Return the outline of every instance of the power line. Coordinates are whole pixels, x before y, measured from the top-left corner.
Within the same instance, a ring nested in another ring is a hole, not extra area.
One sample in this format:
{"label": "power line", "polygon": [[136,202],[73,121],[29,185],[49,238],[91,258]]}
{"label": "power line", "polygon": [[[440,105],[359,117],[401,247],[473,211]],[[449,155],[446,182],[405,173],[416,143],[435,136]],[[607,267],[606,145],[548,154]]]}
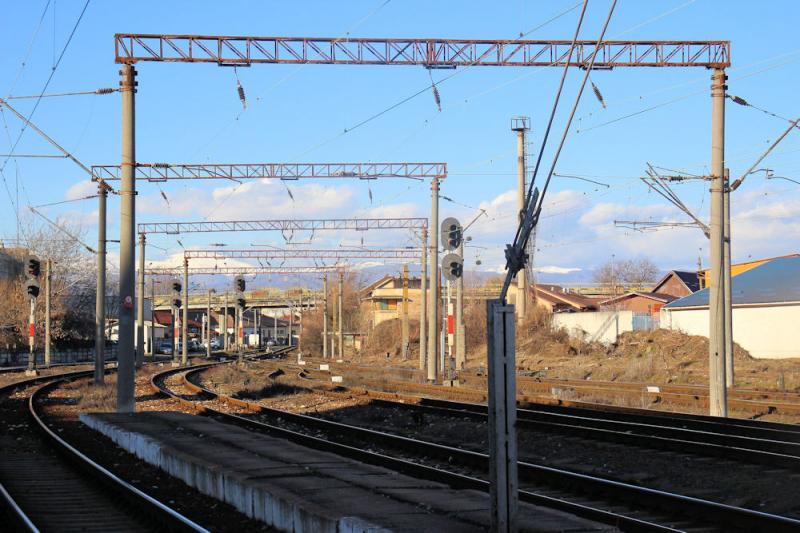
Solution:
{"label": "power line", "polygon": [[[63,48],[51,70],[50,74],[33,108],[29,114],[16,140],[12,146],[10,152],[12,155],[16,150],[16,148],[25,132],[30,121],[38,108],[40,102],[55,74],[82,20],[91,0],[86,0],[82,10],[72,29],[72,30]],[[5,159],[0,171],[4,170],[10,158],[10,156]]]}
{"label": "power line", "polygon": [[41,14],[37,25],[26,52],[21,63],[14,81],[8,93],[12,94],[24,70],[27,65],[27,61],[29,57],[36,39],[41,28],[43,22],[52,0],[47,0],[46,4]]}

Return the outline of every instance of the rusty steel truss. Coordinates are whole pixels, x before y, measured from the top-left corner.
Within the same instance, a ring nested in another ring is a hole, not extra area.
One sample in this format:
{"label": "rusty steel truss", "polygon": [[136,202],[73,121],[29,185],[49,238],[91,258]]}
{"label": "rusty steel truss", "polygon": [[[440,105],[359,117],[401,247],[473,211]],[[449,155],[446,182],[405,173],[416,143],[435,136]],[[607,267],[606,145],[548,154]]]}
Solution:
{"label": "rusty steel truss", "polygon": [[[345,267],[336,265],[320,265],[318,266],[251,266],[223,267],[211,266],[213,267],[189,267],[189,274],[194,275],[246,275],[269,274],[301,274],[330,273],[343,272]],[[183,271],[183,266],[178,266],[174,267],[151,267],[145,269],[145,274],[153,276],[179,276]]]}
{"label": "rusty steel truss", "polygon": [[[572,41],[566,40],[515,40],[347,38],[277,37],[147,34],[115,34],[116,63],[132,64],[141,61],[196,62],[224,65],[247,65],[259,63],[286,64],[420,65],[428,67],[489,66],[565,66]],[[600,44],[594,68],[635,67],[688,67],[725,68],[730,65],[730,41],[606,41]],[[579,67],[587,64],[597,46],[596,41],[578,41],[569,65]]]}
{"label": "rusty steel truss", "polygon": [[427,228],[428,222],[426,218],[371,218],[367,219],[297,219],[275,220],[235,221],[162,222],[138,224],[138,234],[165,234],[176,235],[186,233],[224,232],[234,231],[301,231],[344,230],[365,231],[373,229],[420,229]]}
{"label": "rusty steel truss", "polygon": [[402,259],[420,260],[421,248],[412,248],[388,249],[247,249],[233,250],[227,249],[185,250],[184,259],[255,259],[276,260],[303,259]]}
{"label": "rusty steel truss", "polygon": [[[255,179],[270,179],[297,180],[303,178],[357,178],[361,179],[396,178],[411,178],[415,179],[434,178],[443,179],[447,177],[447,163],[415,162],[401,163],[258,163],[236,164],[181,164],[159,163],[137,163],[135,167],[135,179],[153,182],[164,182],[170,180],[226,179],[234,180]],[[118,181],[120,177],[120,165],[96,165],[91,167],[94,175],[106,181]]]}

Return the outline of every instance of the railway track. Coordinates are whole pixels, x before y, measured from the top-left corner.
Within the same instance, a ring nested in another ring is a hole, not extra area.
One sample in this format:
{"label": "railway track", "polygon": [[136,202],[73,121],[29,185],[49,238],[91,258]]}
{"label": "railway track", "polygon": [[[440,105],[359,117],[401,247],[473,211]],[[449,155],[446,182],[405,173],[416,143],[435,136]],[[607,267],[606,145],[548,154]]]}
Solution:
{"label": "railway track", "polygon": [[[579,400],[580,394],[612,400],[622,398],[642,403],[685,408],[708,409],[708,388],[697,385],[650,385],[642,383],[550,379],[517,375],[518,393],[522,401],[548,402],[557,405],[584,407],[604,404]],[[737,389],[729,392],[728,403],[730,409],[757,417],[770,414],[800,415],[800,394],[792,392]],[[399,379],[388,383],[394,387],[406,382],[405,387],[424,386],[422,374],[416,368],[402,367],[383,369],[381,379],[385,380],[387,375],[396,375]],[[375,367],[349,363],[344,367],[329,360],[308,359],[309,362],[330,364],[332,368],[338,365],[349,374],[359,374],[363,376],[375,376]],[[461,375],[465,388],[477,393],[486,390],[486,378],[468,371]],[[454,390],[452,396],[465,396]]]}
{"label": "railway track", "polygon": [[207,531],[200,526],[122,480],[70,445],[46,424],[38,409],[39,399],[51,389],[68,380],[92,376],[91,370],[28,379],[0,388],[0,421],[7,431],[0,438],[5,458],[0,465],[0,491],[9,529],[24,531]]}
{"label": "railway track", "polygon": [[[517,410],[517,428],[541,432],[551,432],[653,449],[667,450],[696,455],[717,457],[800,471],[800,427],[790,425],[695,415],[669,416],[668,412],[659,415],[620,412],[526,403]],[[444,415],[456,415],[485,422],[488,410],[484,404],[375,392],[368,389],[341,387],[326,393],[335,395],[349,392],[370,398],[371,404]],[[302,368],[298,376],[307,380],[313,372]]]}
{"label": "railway track", "polygon": [[[174,369],[155,376],[151,382],[154,389],[206,414],[234,424],[286,438],[304,445],[339,453],[358,460],[388,467],[413,476],[447,482],[455,487],[488,490],[486,476],[488,457],[481,453],[267,407],[218,394],[192,381],[205,367],[195,369]],[[741,530],[796,531],[800,528],[800,521],[779,516],[651,489],[531,463],[519,462],[521,500],[562,510],[587,518],[614,525],[626,531],[676,531]],[[174,391],[167,380],[180,374],[182,379]],[[381,451],[364,450],[364,443]],[[229,407],[235,408],[239,413],[228,413]]]}

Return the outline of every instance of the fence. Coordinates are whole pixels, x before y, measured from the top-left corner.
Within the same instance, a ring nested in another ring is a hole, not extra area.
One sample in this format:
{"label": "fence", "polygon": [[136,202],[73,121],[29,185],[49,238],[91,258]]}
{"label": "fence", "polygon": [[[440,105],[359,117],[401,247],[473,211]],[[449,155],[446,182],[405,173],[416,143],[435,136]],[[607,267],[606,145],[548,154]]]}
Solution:
{"label": "fence", "polygon": [[[62,350],[51,350],[51,363],[55,364],[72,363],[89,362],[94,360],[94,348],[86,348],[84,349]],[[0,351],[0,366],[23,366],[28,364],[28,351]],[[116,360],[117,356],[117,347],[113,345],[105,347],[105,360]],[[44,365],[44,353],[40,350],[35,353],[35,356],[37,365]]]}
{"label": "fence", "polygon": [[633,331],[650,331],[659,329],[660,325],[659,317],[649,314],[634,314],[632,318],[632,323]]}

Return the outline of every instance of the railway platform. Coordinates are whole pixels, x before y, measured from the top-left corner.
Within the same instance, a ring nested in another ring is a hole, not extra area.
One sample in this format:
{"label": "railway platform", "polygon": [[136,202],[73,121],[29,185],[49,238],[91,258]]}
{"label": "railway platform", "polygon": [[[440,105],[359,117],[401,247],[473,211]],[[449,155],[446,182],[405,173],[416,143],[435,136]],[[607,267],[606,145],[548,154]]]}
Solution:
{"label": "railway platform", "polygon": [[[106,435],[123,448],[207,494],[231,504],[243,513],[284,531],[320,531],[343,532],[379,531],[485,531],[489,525],[489,494],[473,490],[457,490],[443,484],[414,478],[380,467],[361,463],[335,454],[304,447],[285,440],[253,432],[205,417],[175,412],[141,412],[133,414],[97,413],[80,415],[84,424]],[[520,525],[523,531],[610,531],[614,528],[551,509],[520,503]]]}

